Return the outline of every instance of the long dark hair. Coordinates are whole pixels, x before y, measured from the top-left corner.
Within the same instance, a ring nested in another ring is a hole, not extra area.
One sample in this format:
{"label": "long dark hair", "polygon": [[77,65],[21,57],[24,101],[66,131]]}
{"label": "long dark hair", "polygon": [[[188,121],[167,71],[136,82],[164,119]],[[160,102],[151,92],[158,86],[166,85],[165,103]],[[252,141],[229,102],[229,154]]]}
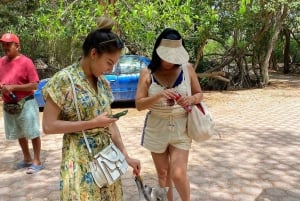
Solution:
{"label": "long dark hair", "polygon": [[99,28],[96,30],[89,33],[85,39],[85,40],[82,47],[84,57],[85,56],[87,56],[91,50],[91,49],[95,48],[98,54],[106,53],[112,53],[118,51],[120,51],[124,46],[124,45],[121,39],[113,32],[112,33],[112,28],[114,24],[113,20],[107,17],[100,17],[97,22]]}
{"label": "long dark hair", "polygon": [[[150,63],[148,66],[148,67],[151,71],[153,73],[160,67],[161,63],[161,59],[156,52],[156,50],[158,47],[162,39],[166,39],[177,40],[183,39],[182,38],[180,34],[177,30],[171,28],[167,28],[162,31],[162,32],[158,37],[156,40],[153,50],[152,54],[152,58]],[[184,42],[182,41],[183,46],[184,46]],[[176,65],[175,63],[174,65]]]}

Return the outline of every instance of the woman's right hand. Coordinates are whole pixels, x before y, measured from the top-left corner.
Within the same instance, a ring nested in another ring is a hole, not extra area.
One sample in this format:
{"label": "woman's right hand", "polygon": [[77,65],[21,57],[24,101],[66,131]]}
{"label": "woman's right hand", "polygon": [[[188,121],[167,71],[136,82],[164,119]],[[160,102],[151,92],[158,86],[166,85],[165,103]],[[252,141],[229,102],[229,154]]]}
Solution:
{"label": "woman's right hand", "polygon": [[172,88],[170,89],[164,89],[163,91],[159,92],[159,96],[167,99],[174,99],[176,98],[176,94],[177,94],[175,90]]}
{"label": "woman's right hand", "polygon": [[117,121],[119,119],[110,117],[109,116],[107,112],[103,112],[105,113],[102,113],[93,119],[93,123],[95,124],[95,127],[108,127],[113,123]]}

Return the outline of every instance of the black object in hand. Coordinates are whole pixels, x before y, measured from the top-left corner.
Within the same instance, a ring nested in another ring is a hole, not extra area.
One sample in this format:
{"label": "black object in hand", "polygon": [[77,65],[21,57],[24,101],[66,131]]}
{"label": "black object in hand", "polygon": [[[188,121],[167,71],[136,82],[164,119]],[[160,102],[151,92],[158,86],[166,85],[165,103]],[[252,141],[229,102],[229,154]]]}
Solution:
{"label": "black object in hand", "polygon": [[16,95],[12,92],[10,92],[9,96],[11,100],[15,101],[17,99]]}
{"label": "black object in hand", "polygon": [[112,115],[113,118],[120,118],[122,116],[126,115],[128,112],[128,110],[125,110],[123,111]]}

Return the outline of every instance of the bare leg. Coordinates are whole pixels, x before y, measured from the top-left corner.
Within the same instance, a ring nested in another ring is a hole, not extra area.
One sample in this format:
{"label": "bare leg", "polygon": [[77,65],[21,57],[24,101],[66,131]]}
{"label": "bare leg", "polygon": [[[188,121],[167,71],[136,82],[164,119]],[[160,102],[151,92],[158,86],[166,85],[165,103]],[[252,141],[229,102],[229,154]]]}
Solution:
{"label": "bare leg", "polygon": [[28,140],[25,138],[19,138],[18,141],[20,146],[22,150],[24,161],[26,163],[31,163],[32,161],[32,159],[30,153],[28,144]]}
{"label": "bare leg", "polygon": [[169,187],[167,196],[168,200],[169,201],[173,201],[173,195],[172,184],[169,165],[169,160],[170,162],[169,156],[169,152],[167,149],[166,152],[159,154],[155,153],[151,153],[156,169],[158,177],[158,180],[160,187]]}
{"label": "bare leg", "polygon": [[174,147],[170,146],[169,148],[171,161],[170,160],[171,173],[171,177],[174,183],[175,187],[178,192],[180,196],[182,201],[190,201],[190,185],[187,173],[187,165],[188,161],[189,151],[178,149]]}
{"label": "bare leg", "polygon": [[39,137],[32,139],[32,144],[33,148],[34,156],[33,164],[37,165],[41,165],[40,157],[41,145],[41,141],[40,137]]}

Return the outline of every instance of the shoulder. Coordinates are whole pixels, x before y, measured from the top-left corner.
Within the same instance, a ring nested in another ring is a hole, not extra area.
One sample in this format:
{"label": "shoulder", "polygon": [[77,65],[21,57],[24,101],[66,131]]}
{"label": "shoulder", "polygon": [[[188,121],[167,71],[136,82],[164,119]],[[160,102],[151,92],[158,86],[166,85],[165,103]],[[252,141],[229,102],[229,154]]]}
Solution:
{"label": "shoulder", "polygon": [[25,55],[21,54],[20,57],[21,60],[29,63],[33,63],[32,59],[28,57]]}
{"label": "shoulder", "polygon": [[140,70],[139,83],[144,84],[149,84],[151,81],[151,70],[147,68],[143,68]]}
{"label": "shoulder", "polygon": [[69,85],[70,83],[70,79],[68,75],[69,73],[73,79],[72,71],[70,67],[66,67],[56,72],[48,81],[47,85],[50,86],[57,88],[59,88],[65,85]]}
{"label": "shoulder", "polygon": [[32,60],[33,59],[31,59],[28,57],[22,54],[21,54],[18,59],[18,63],[22,65],[22,66],[27,68],[28,69],[35,69],[35,66]]}
{"label": "shoulder", "polygon": [[189,72],[191,71],[195,71],[195,70],[192,64],[190,63],[186,63],[188,64],[185,64]]}
{"label": "shoulder", "polygon": [[183,65],[183,68],[185,68],[187,72],[188,72],[190,76],[194,74],[195,74],[195,70],[192,64],[191,63],[187,63]]}
{"label": "shoulder", "polygon": [[140,71],[140,77],[144,77],[148,76],[149,77],[151,73],[150,69],[146,68],[142,68]]}
{"label": "shoulder", "polygon": [[[49,79],[47,83],[43,89],[43,94],[48,94],[48,93],[62,96],[67,90],[67,88],[69,88],[71,82],[66,70],[68,69],[66,68],[63,69],[57,72]],[[60,90],[57,90],[58,89]]]}
{"label": "shoulder", "polygon": [[146,68],[142,68],[140,71],[140,73],[146,73],[150,74],[151,72],[151,70],[149,68],[145,67]]}
{"label": "shoulder", "polygon": [[72,78],[74,77],[73,74],[74,74],[72,70],[73,69],[69,67],[65,67],[67,68],[64,68],[55,73],[52,77],[51,80],[55,81],[53,82],[60,81],[67,82],[70,78],[69,79],[69,74]]}

